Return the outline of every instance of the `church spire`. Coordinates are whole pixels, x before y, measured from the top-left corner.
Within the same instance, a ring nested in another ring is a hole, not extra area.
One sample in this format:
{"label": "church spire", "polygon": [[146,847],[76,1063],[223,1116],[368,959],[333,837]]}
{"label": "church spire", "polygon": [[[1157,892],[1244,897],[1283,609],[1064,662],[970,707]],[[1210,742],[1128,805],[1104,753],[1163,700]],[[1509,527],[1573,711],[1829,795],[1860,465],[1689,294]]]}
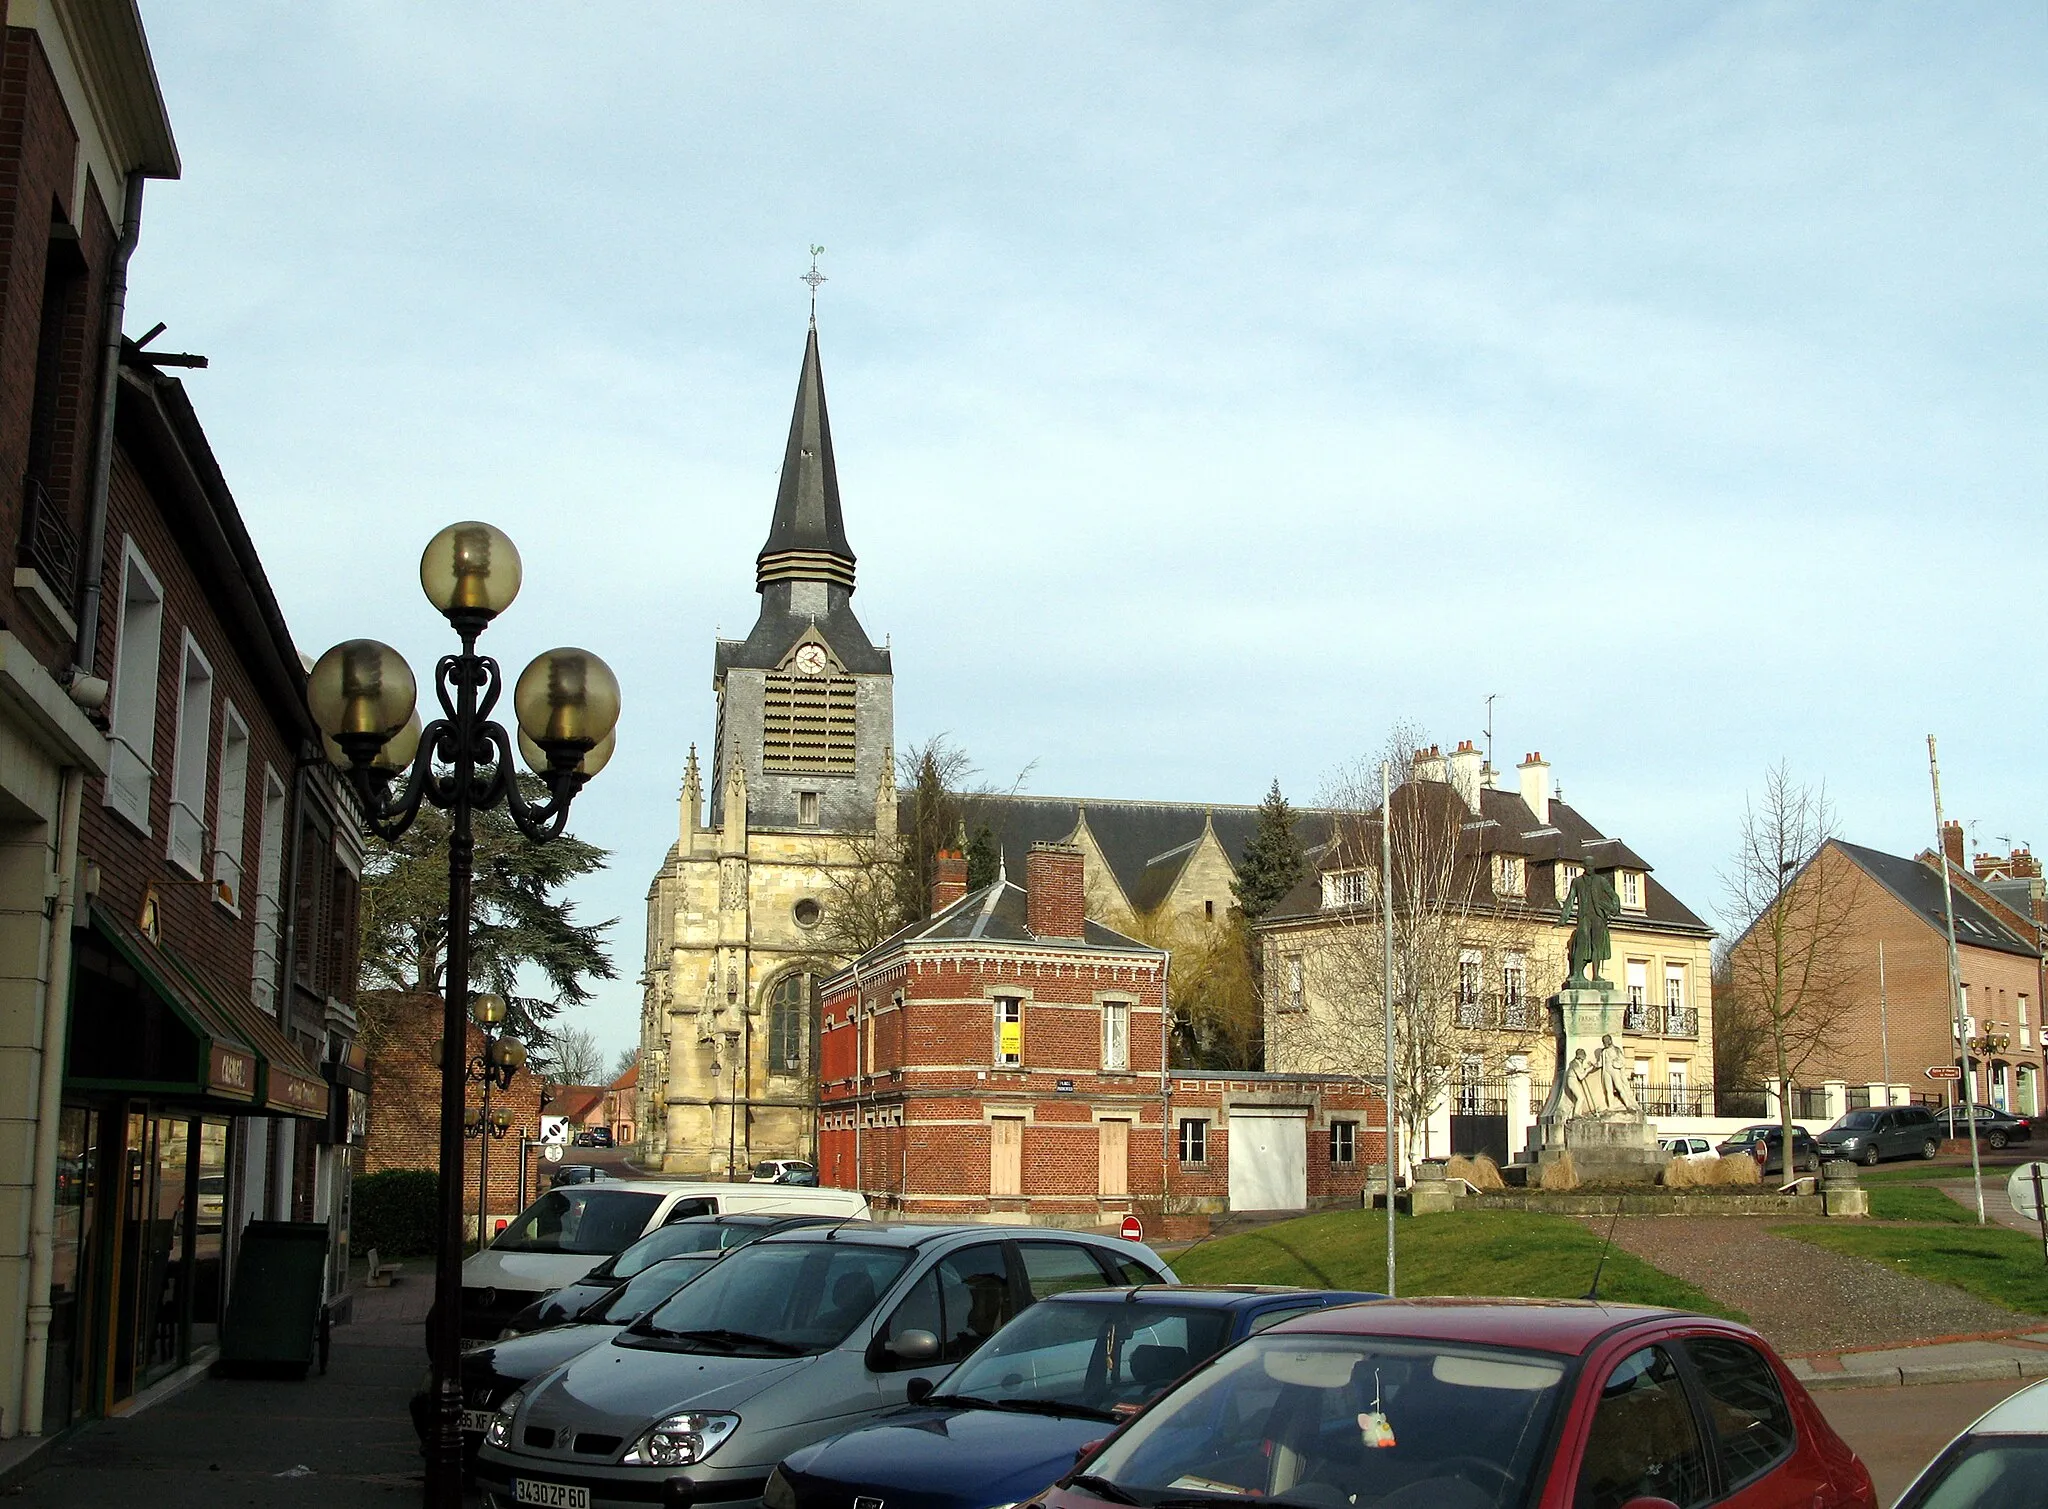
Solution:
{"label": "church spire", "polygon": [[855,558],[845,538],[815,326],[808,333],[795,405],[770,533],[757,559],[757,592],[776,582],[817,581],[853,590]]}

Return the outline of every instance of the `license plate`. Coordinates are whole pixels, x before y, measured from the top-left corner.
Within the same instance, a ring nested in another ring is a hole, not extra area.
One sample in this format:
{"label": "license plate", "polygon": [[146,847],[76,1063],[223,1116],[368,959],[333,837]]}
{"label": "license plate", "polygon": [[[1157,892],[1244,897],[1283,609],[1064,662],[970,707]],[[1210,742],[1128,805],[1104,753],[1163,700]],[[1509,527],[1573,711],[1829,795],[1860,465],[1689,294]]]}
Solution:
{"label": "license plate", "polygon": [[590,1509],[590,1491],[584,1487],[551,1483],[524,1479],[516,1479],[514,1497],[517,1503],[544,1506],[548,1509]]}
{"label": "license plate", "polygon": [[460,1413],[459,1428],[463,1433],[484,1434],[496,1416],[496,1412],[488,1410],[465,1410]]}

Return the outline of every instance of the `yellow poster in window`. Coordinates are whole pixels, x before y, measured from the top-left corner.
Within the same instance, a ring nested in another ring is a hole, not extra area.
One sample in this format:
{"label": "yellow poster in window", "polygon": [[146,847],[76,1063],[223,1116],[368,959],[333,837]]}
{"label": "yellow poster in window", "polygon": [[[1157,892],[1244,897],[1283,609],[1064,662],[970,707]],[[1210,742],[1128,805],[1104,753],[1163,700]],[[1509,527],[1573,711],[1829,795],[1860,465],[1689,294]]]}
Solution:
{"label": "yellow poster in window", "polygon": [[999,1050],[1003,1062],[1021,1062],[1021,1021],[1007,1020],[1000,1023],[999,1032]]}

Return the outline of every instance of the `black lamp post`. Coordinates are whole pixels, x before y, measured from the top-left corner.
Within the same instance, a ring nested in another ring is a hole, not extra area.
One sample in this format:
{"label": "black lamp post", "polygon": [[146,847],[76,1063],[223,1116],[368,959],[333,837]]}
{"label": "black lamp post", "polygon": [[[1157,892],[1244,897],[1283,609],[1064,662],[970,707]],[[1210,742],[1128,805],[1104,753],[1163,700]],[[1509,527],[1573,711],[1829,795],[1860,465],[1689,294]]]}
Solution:
{"label": "black lamp post", "polygon": [[494,1086],[502,1090],[509,1089],[511,1081],[527,1060],[525,1045],[509,1035],[490,1037],[491,1030],[503,1023],[509,1013],[506,1001],[494,993],[483,993],[474,998],[470,1015],[487,1035],[482,1051],[466,1064],[466,1079],[482,1085],[482,1105],[477,1119],[465,1125],[465,1134],[479,1139],[479,1186],[477,1244],[480,1251],[490,1236],[487,1228],[489,1147],[491,1140],[502,1139],[510,1129],[510,1119],[502,1110],[494,1119],[491,1110],[491,1093]]}
{"label": "black lamp post", "polygon": [[515,599],[522,577],[519,553],[507,537],[487,523],[463,522],[445,528],[426,546],[419,572],[424,593],[460,635],[460,652],[439,659],[434,682],[442,714],[421,728],[413,674],[395,650],[374,640],[349,640],[323,654],[309,677],[309,705],[357,793],[369,831],[389,841],[404,833],[426,801],[450,813],[449,882],[439,1130],[439,1235],[429,1347],[436,1420],[428,1446],[425,1501],[430,1509],[459,1509],[461,1499],[459,1352],[463,1223],[461,1191],[466,1106],[473,813],[503,802],[521,832],[537,843],[560,835],[572,799],[610,757],[620,703],[618,681],[600,658],[580,649],[553,649],[534,659],[512,686],[520,752],[547,787],[548,799],[536,805],[522,795],[513,769],[513,738],[489,717],[506,685],[496,661],[476,653],[476,638]]}

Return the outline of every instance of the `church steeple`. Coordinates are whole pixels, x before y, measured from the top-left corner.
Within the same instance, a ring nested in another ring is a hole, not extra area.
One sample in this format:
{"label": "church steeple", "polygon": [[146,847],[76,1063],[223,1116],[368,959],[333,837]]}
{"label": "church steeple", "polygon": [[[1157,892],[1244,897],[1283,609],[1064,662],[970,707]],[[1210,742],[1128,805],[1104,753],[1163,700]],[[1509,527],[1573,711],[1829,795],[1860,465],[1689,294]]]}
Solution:
{"label": "church steeple", "polygon": [[823,582],[853,591],[855,557],[845,538],[815,324],[808,333],[798,389],[769,536],[757,558],[757,592],[777,582]]}

